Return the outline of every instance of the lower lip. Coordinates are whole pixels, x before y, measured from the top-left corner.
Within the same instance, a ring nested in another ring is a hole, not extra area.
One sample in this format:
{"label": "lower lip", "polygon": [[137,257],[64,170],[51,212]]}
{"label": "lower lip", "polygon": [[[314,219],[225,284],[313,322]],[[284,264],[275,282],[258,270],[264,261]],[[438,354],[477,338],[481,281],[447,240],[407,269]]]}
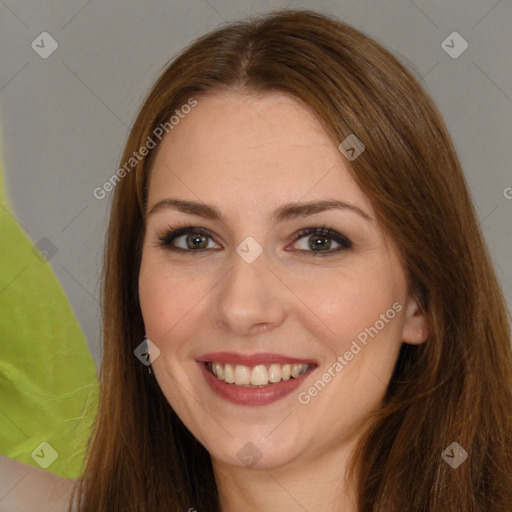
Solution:
{"label": "lower lip", "polygon": [[314,370],[315,366],[311,367],[302,375],[296,378],[292,378],[275,383],[271,383],[264,387],[258,387],[250,388],[226,383],[219,379],[209,372],[204,362],[198,362],[202,372],[208,384],[213,391],[223,398],[237,405],[258,406],[268,405],[281,399],[287,396],[297,389]]}

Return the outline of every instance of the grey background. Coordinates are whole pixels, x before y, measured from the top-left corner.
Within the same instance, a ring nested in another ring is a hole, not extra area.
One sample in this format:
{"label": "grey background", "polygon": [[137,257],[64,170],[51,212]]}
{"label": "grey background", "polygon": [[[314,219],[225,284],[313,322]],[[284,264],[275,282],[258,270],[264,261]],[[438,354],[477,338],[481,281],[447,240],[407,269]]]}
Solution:
{"label": "grey background", "polygon": [[[5,195],[18,221],[34,243],[47,236],[57,247],[57,253],[49,260],[72,305],[97,365],[101,358],[101,322],[99,305],[101,260],[111,196],[99,201],[91,194],[117,170],[127,132],[148,89],[174,55],[195,38],[227,21],[278,8],[309,8],[332,13],[377,40],[405,62],[430,93],[444,117],[456,145],[509,306],[512,298],[511,231],[512,200],[505,197],[505,189],[512,186],[512,6],[510,0],[455,0],[451,1],[399,0],[276,1],[192,0],[182,1],[86,0],[62,1],[0,0],[0,107]],[[441,42],[455,30],[470,44],[467,50],[455,60],[441,48]],[[40,57],[30,45],[45,30],[58,42],[58,48],[47,60]]]}

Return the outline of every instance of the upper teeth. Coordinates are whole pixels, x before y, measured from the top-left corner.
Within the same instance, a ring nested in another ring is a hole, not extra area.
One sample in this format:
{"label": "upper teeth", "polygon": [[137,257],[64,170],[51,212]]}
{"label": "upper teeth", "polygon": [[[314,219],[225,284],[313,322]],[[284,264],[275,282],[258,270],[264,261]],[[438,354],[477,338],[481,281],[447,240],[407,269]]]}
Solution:
{"label": "upper teeth", "polygon": [[209,362],[207,368],[218,378],[223,381],[237,385],[244,385],[263,386],[269,383],[276,383],[282,380],[287,380],[291,377],[296,378],[305,373],[308,369],[310,365],[306,364],[270,364],[268,368],[264,365],[259,365],[252,367],[241,365],[237,365],[225,364],[217,362]]}

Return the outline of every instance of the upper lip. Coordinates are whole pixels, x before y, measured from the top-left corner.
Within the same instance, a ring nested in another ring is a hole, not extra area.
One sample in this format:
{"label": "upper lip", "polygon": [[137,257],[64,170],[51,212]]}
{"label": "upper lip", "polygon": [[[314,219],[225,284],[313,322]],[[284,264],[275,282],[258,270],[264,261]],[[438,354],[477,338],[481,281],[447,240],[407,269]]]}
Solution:
{"label": "upper lip", "polygon": [[300,364],[317,364],[314,360],[297,358],[279,354],[271,353],[241,354],[233,352],[217,352],[209,353],[199,356],[195,361],[202,362],[214,362],[225,363],[235,365],[255,366],[259,364],[285,364],[289,363]]}

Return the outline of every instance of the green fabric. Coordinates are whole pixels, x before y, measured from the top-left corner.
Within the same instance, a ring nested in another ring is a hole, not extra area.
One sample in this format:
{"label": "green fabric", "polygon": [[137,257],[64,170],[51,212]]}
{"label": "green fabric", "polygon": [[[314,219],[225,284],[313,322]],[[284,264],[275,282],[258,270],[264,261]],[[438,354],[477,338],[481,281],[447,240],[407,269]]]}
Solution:
{"label": "green fabric", "polygon": [[[82,468],[86,444],[91,432],[92,422],[97,406],[98,383],[96,367],[87,346],[86,341],[64,292],[49,263],[33,250],[33,244],[10,212],[3,196],[2,170],[0,165],[0,438],[0,454],[68,478],[77,478]],[[46,444],[34,452],[44,442],[48,443],[59,455],[47,468],[43,467],[56,455]]]}

